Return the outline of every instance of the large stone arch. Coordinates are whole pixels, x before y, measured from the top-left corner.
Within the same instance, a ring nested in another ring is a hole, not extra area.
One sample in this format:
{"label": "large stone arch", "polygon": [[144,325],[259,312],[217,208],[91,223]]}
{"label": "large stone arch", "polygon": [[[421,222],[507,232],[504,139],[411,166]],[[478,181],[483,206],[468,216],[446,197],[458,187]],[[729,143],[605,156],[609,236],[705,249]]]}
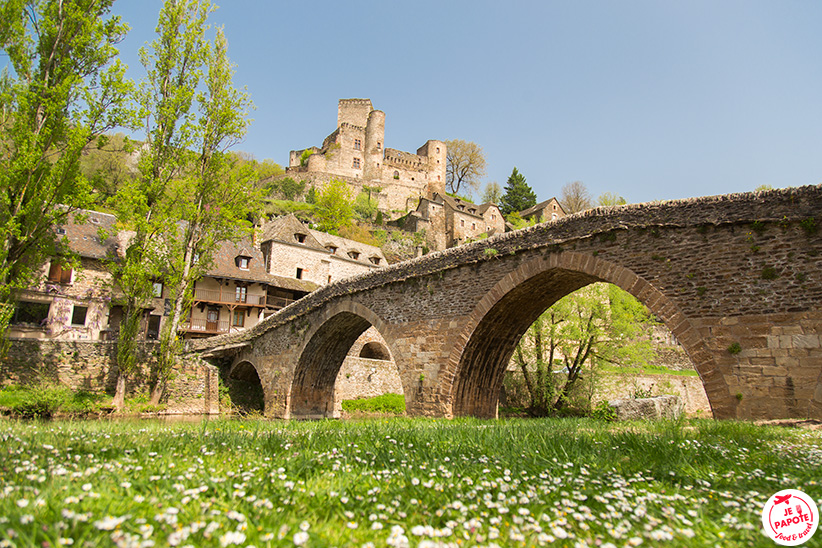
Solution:
{"label": "large stone arch", "polygon": [[728,389],[703,341],[677,306],[658,289],[630,270],[614,263],[588,254],[572,252],[560,252],[524,263],[503,278],[483,297],[467,319],[466,325],[452,350],[442,378],[441,391],[451,404],[451,416],[496,417],[498,395],[506,367],[521,336],[540,314],[562,297],[587,285],[599,281],[612,283],[630,293],[648,307],[675,335],[693,362],[701,378],[712,407],[728,398]]}
{"label": "large stone arch", "polygon": [[387,325],[377,314],[361,304],[351,300],[346,300],[331,307],[323,313],[316,325],[307,332],[304,345],[300,350],[291,385],[290,414],[291,418],[324,418],[334,416],[334,394],[335,382],[341,366],[352,346],[367,329],[373,326],[385,340],[391,354],[395,355]]}

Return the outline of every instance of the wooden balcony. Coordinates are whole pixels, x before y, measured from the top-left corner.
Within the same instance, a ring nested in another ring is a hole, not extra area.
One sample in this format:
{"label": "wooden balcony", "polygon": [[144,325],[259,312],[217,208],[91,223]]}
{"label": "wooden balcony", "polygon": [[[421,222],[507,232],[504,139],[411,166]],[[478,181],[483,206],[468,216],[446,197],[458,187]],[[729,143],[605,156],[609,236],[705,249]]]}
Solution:
{"label": "wooden balcony", "polygon": [[194,302],[203,302],[230,305],[240,305],[256,307],[266,307],[266,295],[244,294],[237,294],[235,290],[231,289],[208,290],[199,288],[195,290],[193,298]]}
{"label": "wooden balcony", "polygon": [[191,319],[188,321],[180,323],[178,330],[182,332],[209,334],[217,334],[228,333],[230,328],[228,320],[216,321],[209,321],[205,319]]}

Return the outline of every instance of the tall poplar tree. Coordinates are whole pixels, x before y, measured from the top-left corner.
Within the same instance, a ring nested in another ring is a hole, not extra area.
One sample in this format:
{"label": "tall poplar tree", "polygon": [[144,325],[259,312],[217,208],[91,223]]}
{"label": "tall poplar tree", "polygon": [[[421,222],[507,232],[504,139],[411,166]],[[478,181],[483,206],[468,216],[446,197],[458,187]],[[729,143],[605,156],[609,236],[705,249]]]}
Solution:
{"label": "tall poplar tree", "polygon": [[0,78],[0,339],[4,339],[13,312],[17,293],[36,282],[43,262],[60,252],[53,226],[63,224],[73,212],[90,204],[90,185],[79,169],[79,160],[84,148],[117,126],[130,125],[132,111],[128,107],[129,85],[124,76],[124,68],[116,59],[116,45],[128,30],[119,18],[108,15],[113,0],[7,0],[0,3],[0,45],[8,61]]}
{"label": "tall poplar tree", "polygon": [[138,93],[146,136],[138,164],[139,175],[123,187],[114,199],[119,220],[133,230],[125,255],[114,267],[115,280],[120,291],[119,303],[123,308],[123,318],[120,328],[117,354],[118,378],[113,404],[120,410],[123,406],[127,381],[137,373],[136,350],[146,309],[151,307],[153,282],[164,275],[163,248],[167,236],[176,236],[177,227],[170,202],[172,182],[184,175],[195,128],[192,107],[201,77],[201,69],[206,51],[205,30],[210,4],[193,0],[167,0],[160,12],[156,31],[158,35],[150,47],[140,49],[140,59],[148,74]]}
{"label": "tall poplar tree", "polygon": [[177,332],[181,320],[190,313],[194,282],[205,273],[221,243],[227,240],[237,240],[251,229],[248,219],[256,216],[262,195],[252,184],[253,171],[249,170],[231,170],[234,160],[226,151],[240,141],[248,128],[251,103],[246,93],[235,88],[232,83],[233,67],[227,56],[227,42],[221,29],[212,43],[206,43],[204,50],[204,89],[197,95],[198,115],[192,134],[197,155],[188,156],[193,161],[188,167],[186,175],[174,184],[171,192],[172,216],[184,222],[177,238],[167,234],[165,249],[168,253],[166,279],[171,290],[171,306],[162,331],[157,377],[152,394],[152,402],[159,402],[180,350]]}

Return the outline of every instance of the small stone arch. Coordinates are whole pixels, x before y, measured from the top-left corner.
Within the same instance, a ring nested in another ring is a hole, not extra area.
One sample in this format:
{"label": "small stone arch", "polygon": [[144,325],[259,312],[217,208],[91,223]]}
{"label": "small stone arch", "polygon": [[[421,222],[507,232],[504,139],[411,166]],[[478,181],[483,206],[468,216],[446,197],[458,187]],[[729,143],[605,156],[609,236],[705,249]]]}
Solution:
{"label": "small stone arch", "polygon": [[257,368],[251,361],[244,359],[232,365],[227,375],[223,380],[227,388],[232,404],[241,414],[245,414],[254,412],[263,414],[265,410],[265,394]]}
{"label": "small stone arch", "polygon": [[359,358],[387,361],[391,361],[391,355],[387,347],[378,342],[367,342],[362,348],[359,354]]}
{"label": "small stone arch", "polygon": [[633,295],[644,304],[671,330],[693,362],[701,378],[712,408],[727,395],[727,387],[704,343],[675,304],[660,291],[628,269],[606,260],[577,252],[561,252],[525,263],[499,281],[481,300],[470,315],[466,326],[450,354],[441,388],[450,403],[452,416],[495,417],[499,391],[506,367],[521,336],[540,314],[561,298],[591,283],[600,281],[614,284]]}
{"label": "small stone arch", "polygon": [[[305,338],[306,342],[300,352],[291,387],[290,414],[292,418],[329,418],[334,416],[334,394],[335,382],[341,366],[352,346],[367,329],[372,326],[377,330],[390,347],[391,343],[389,336],[385,331],[385,322],[365,306],[350,300],[334,306],[322,316],[316,328],[310,330]],[[389,358],[393,353],[387,349]]]}

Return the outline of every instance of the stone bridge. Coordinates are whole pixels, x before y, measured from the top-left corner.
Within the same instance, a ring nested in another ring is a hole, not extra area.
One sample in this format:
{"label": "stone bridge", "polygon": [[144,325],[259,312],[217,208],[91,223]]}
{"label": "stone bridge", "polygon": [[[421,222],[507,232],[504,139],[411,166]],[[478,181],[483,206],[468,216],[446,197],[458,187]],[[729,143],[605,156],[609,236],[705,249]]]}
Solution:
{"label": "stone bridge", "polygon": [[560,298],[594,281],[613,283],[637,297],[675,334],[699,373],[716,418],[822,418],[822,185],[799,188],[597,209],[419,258],[323,287],[244,333],[190,342],[189,350],[228,363],[236,372],[257,373],[263,388],[266,415],[284,418],[311,418],[332,416],[334,381],[349,348],[368,327],[375,326],[386,342],[401,375],[408,415],[495,417],[504,372],[520,337],[538,316]]}

